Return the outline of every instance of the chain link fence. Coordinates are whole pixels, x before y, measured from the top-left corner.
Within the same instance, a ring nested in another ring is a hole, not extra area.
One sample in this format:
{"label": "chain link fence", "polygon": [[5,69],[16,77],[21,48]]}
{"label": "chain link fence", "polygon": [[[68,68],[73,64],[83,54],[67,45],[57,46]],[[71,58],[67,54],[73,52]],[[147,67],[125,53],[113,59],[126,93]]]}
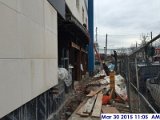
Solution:
{"label": "chain link fence", "polygon": [[[155,102],[158,101],[154,96],[160,96],[160,82],[155,82],[160,80],[159,78],[155,78],[157,77],[159,72],[160,72],[160,35],[159,35],[157,36],[148,42],[147,42],[142,46],[133,51],[132,53],[123,57],[119,62],[119,70],[120,74],[126,78],[126,81],[128,89],[127,88],[129,104],[130,108],[130,112],[135,113],[160,113],[160,110],[158,106],[160,106],[160,103]],[[149,89],[152,85],[153,91],[150,91]],[[154,82],[148,82],[152,80],[150,79],[154,79],[155,84]],[[147,82],[150,83],[146,85]],[[154,90],[156,91],[158,92],[154,92]],[[159,87],[154,87],[157,86]]]}

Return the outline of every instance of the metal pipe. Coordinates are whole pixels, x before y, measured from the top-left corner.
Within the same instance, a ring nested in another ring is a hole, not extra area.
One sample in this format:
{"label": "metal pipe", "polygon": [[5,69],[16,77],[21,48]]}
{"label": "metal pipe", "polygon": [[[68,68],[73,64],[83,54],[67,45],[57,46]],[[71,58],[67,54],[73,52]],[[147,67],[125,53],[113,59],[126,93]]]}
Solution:
{"label": "metal pipe", "polygon": [[151,109],[154,113],[158,113],[157,112],[148,101],[143,95],[143,94],[140,93],[134,85],[130,82],[130,84],[136,91],[140,96],[141,98],[142,96],[142,99],[146,102],[149,107],[150,109],[151,107]]}
{"label": "metal pipe", "polygon": [[160,38],[160,34],[158,35],[148,42],[146,43],[147,44],[141,47],[137,50],[130,54],[129,56],[131,56],[135,54],[143,49],[144,49],[144,47],[148,46],[150,44]]}

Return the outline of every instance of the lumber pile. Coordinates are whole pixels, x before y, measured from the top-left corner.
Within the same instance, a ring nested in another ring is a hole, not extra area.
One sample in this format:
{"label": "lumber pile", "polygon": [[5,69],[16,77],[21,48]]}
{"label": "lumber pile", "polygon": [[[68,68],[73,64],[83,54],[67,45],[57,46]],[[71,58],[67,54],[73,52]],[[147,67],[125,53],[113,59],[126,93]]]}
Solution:
{"label": "lumber pile", "polygon": [[86,87],[90,87],[90,86],[94,87],[95,86],[99,86],[108,85],[108,82],[105,80],[103,79],[100,79],[92,81],[87,84],[86,83]]}
{"label": "lumber pile", "polygon": [[76,113],[77,114],[83,117],[90,116],[96,117],[100,117],[102,104],[102,99],[103,95],[102,92],[99,93],[91,97],[85,102],[83,101],[79,106]]}
{"label": "lumber pile", "polygon": [[102,104],[102,100],[103,94],[100,92],[98,95],[97,100],[96,100],[94,108],[91,116],[96,117],[100,117]]}
{"label": "lumber pile", "polygon": [[[103,98],[104,96],[103,91],[104,87],[103,87],[101,88],[100,88],[95,91],[91,91],[87,96],[87,100],[85,100],[79,105],[77,109],[76,114],[80,115],[82,117],[100,117],[101,113],[119,113],[117,109],[115,108],[117,107],[109,107],[105,105],[103,105]],[[110,90],[109,97],[110,98],[112,98],[113,90]]]}
{"label": "lumber pile", "polygon": [[95,80],[93,80],[85,85],[85,89],[88,89],[89,92],[86,94],[86,98],[78,107],[75,113],[80,116],[83,117],[100,117],[101,113],[120,113],[119,109],[115,106],[116,104],[114,103],[122,103],[126,101],[127,99],[127,95],[125,90],[126,90],[124,86],[124,82],[119,80],[123,78],[119,75],[113,77],[113,81],[115,78],[115,80],[112,84],[111,80],[108,80],[112,77],[107,76],[103,78],[105,79],[100,78]]}

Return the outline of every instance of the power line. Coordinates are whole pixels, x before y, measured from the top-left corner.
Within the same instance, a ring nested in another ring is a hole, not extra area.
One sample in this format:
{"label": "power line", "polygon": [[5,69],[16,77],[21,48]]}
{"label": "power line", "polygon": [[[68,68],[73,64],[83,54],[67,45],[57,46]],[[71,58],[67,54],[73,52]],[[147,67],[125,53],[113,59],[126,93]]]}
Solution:
{"label": "power line", "polygon": [[[107,34],[109,38],[124,38],[122,37],[127,38],[140,38],[140,35],[135,35],[123,34],[119,34],[115,35],[111,34]],[[104,37],[105,39],[106,35],[104,35],[96,34],[100,37]]]}
{"label": "power line", "polygon": [[[140,37],[142,35],[140,34],[106,34],[109,36],[135,36]],[[104,34],[105,35],[99,34],[97,35],[100,36],[107,36]],[[151,35],[146,35],[149,36]]]}

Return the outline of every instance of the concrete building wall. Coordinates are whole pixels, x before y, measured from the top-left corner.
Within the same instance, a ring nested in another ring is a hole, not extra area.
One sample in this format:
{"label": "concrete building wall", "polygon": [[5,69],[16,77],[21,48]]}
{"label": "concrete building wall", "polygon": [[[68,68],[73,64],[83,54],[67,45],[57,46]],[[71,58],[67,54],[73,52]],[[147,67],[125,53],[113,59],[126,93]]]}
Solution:
{"label": "concrete building wall", "polygon": [[[75,16],[83,26],[84,22],[87,26],[88,29],[88,14],[85,2],[85,0],[66,0],[66,3],[69,8],[74,16]],[[83,18],[83,9],[84,11],[84,21]],[[80,5],[77,5],[77,1],[79,4]]]}
{"label": "concrete building wall", "polygon": [[57,13],[55,9],[49,4],[47,0],[0,0],[0,19],[1,17],[0,24],[0,118],[14,110],[47,90],[52,87],[58,83],[57,72],[57,38]]}

